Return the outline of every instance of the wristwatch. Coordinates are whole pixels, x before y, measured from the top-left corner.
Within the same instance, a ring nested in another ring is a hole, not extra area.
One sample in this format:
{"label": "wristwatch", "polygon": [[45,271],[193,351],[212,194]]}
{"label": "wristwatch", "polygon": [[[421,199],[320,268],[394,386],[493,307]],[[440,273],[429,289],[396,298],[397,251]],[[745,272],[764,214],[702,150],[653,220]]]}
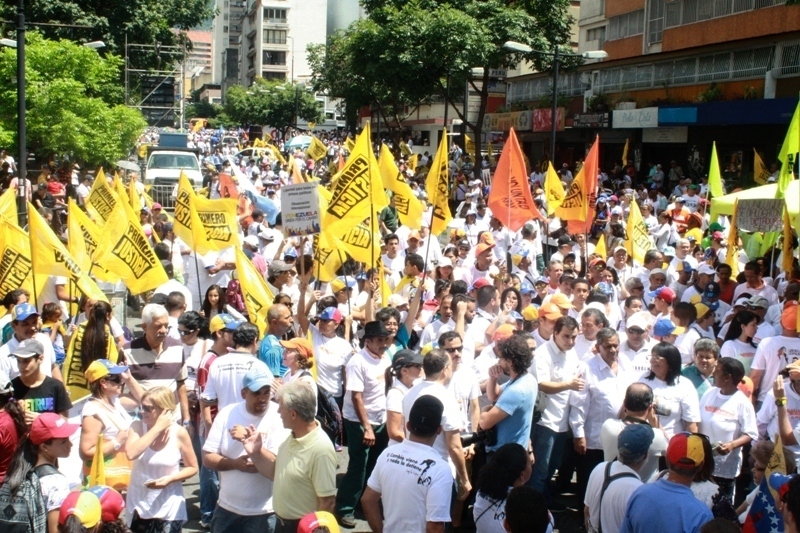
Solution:
{"label": "wristwatch", "polygon": [[190,420],[184,420],[182,423],[184,427],[186,427],[190,426],[191,422]]}
{"label": "wristwatch", "polygon": [[786,406],[787,402],[787,398],[783,397],[785,398],[776,398],[775,401],[776,406]]}

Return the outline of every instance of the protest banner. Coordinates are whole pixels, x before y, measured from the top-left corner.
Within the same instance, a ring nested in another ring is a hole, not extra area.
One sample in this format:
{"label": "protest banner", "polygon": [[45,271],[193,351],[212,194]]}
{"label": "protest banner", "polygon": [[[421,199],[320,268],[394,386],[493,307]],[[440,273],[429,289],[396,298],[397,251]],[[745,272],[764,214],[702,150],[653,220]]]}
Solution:
{"label": "protest banner", "polygon": [[782,216],[784,200],[780,199],[743,199],[738,201],[738,208],[737,223],[739,230],[750,232],[778,232],[783,231],[783,221]]}
{"label": "protest banner", "polygon": [[192,220],[193,249],[200,254],[204,254],[211,250],[219,251],[232,246],[240,246],[238,214],[238,201],[234,199],[217,199],[211,200],[195,195],[190,200],[190,208]]}
{"label": "protest banner", "polygon": [[319,206],[318,184],[314,183],[304,183],[283,186],[281,190],[281,200],[282,218],[284,233],[289,236],[299,236],[316,234],[320,232],[321,224],[321,212]]}

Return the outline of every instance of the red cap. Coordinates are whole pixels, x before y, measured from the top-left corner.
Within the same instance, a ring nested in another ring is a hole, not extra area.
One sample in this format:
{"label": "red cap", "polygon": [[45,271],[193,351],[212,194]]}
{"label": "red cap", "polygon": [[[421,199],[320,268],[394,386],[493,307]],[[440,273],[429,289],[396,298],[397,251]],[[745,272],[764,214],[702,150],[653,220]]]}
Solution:
{"label": "red cap", "polygon": [[125,508],[125,502],[120,493],[110,487],[102,485],[97,485],[86,490],[97,496],[100,502],[102,510],[101,520],[105,523],[113,522],[119,519]]}
{"label": "red cap", "polygon": [[29,438],[32,444],[37,445],[41,444],[51,439],[69,437],[77,431],[81,426],[77,424],[70,424],[65,418],[58,414],[54,413],[42,413],[34,420],[29,434]]}
{"label": "red cap", "polygon": [[656,297],[660,299],[669,304],[672,304],[677,297],[676,293],[672,289],[668,287],[660,287],[656,292]]}
{"label": "red cap", "polygon": [[471,290],[476,290],[482,287],[492,285],[492,283],[486,278],[480,278],[476,280],[475,281],[470,289]]}

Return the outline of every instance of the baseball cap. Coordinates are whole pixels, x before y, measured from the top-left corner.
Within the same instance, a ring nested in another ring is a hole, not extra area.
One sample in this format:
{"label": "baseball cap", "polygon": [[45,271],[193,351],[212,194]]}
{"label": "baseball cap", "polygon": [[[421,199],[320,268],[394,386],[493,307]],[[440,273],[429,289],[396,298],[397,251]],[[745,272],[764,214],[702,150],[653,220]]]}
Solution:
{"label": "baseball cap", "polygon": [[679,196],[675,198],[675,202],[678,203],[685,203],[685,200],[683,196]]}
{"label": "baseball cap", "polygon": [[699,466],[703,464],[705,456],[702,437],[689,433],[680,433],[673,436],[669,442],[666,454],[666,458],[670,464],[676,465]]}
{"label": "baseball cap", "polygon": [[589,262],[589,267],[593,269],[596,265],[601,264],[604,266],[606,265],[606,261],[600,257],[596,257]]}
{"label": "baseball cap", "polygon": [[453,263],[452,261],[449,257],[443,256],[442,257],[438,259],[436,266],[440,268],[444,267],[448,267],[453,268]]}
{"label": "baseball cap", "polygon": [[522,260],[523,258],[527,258],[531,252],[527,249],[524,250],[520,252],[522,253],[517,253],[511,254],[511,258],[513,266],[518,266]]}
{"label": "baseball cap", "polygon": [[457,247],[460,248],[467,249],[467,250],[471,249],[471,244],[466,240],[462,240],[458,242]]}
{"label": "baseball cap", "polygon": [[274,376],[269,369],[266,364],[258,360],[254,360],[249,369],[244,375],[242,383],[242,387],[248,389],[252,392],[257,392],[263,388],[268,386],[271,387]]}
{"label": "baseball cap", "polygon": [[275,260],[270,263],[268,270],[268,277],[274,277],[284,272],[290,271],[294,268],[281,260]]}
{"label": "baseball cap", "polygon": [[567,296],[561,293],[556,293],[551,296],[549,302],[557,306],[561,309],[572,309],[574,306],[569,300]]}
{"label": "baseball cap", "polygon": [[620,433],[617,440],[618,452],[622,459],[636,459],[644,456],[648,451],[654,439],[654,432],[651,426],[647,424],[640,424],[636,423],[627,425]]}
{"label": "baseball cap", "polygon": [[388,299],[387,303],[388,307],[392,307],[397,308],[408,305],[409,303],[408,299],[400,294],[391,294]]}
{"label": "baseball cap", "polygon": [[296,337],[289,340],[282,340],[278,342],[286,349],[292,349],[296,350],[302,354],[308,359],[313,359],[313,347],[310,340],[304,337]]}
{"label": "baseball cap", "polygon": [[605,295],[610,296],[614,294],[614,288],[610,283],[606,282],[602,282],[595,285],[595,290]]}
{"label": "baseball cap", "polygon": [[714,276],[717,274],[716,273],[715,269],[711,266],[707,264],[702,264],[698,269],[698,274],[703,275],[707,275]]}
{"label": "baseball cap", "polygon": [[412,230],[409,234],[407,238],[407,240],[411,240],[413,239],[418,241],[422,239],[418,230]]}
{"label": "baseball cap", "polygon": [[283,257],[286,258],[297,258],[297,251],[293,248],[288,248],[288,249],[284,251]]}
{"label": "baseball cap", "polygon": [[744,297],[740,297],[734,302],[733,307],[745,307],[747,306],[749,302],[749,298]]}
{"label": "baseball cap", "polygon": [[649,312],[645,311],[641,311],[633,314],[627,319],[626,324],[626,329],[636,327],[645,331],[650,327],[651,323],[652,316]]}
{"label": "baseball cap", "polygon": [[710,232],[721,232],[724,230],[723,226],[717,222],[714,222],[710,224],[708,228]]}
{"label": "baseball cap", "polygon": [[441,401],[434,396],[428,394],[418,397],[411,408],[409,416],[409,424],[411,433],[419,436],[426,437],[434,435],[440,426],[444,407]]}
{"label": "baseball cap", "polygon": [[326,307],[318,316],[319,320],[334,321],[338,324],[343,320],[342,314],[338,308],[334,307]]}
{"label": "baseball cap", "polygon": [[392,367],[398,369],[410,364],[422,364],[423,360],[423,355],[415,352],[409,349],[402,349],[396,352],[392,360]]}
{"label": "baseball cap", "polygon": [[99,499],[102,511],[101,516],[101,520],[106,523],[117,521],[122,514],[125,508],[125,501],[118,491],[110,487],[103,485],[97,485],[87,489],[87,491],[93,494]]}
{"label": "baseball cap", "polygon": [[51,439],[60,438],[67,438],[74,434],[81,426],[78,424],[71,424],[63,417],[56,413],[42,413],[34,420],[29,433],[29,438],[32,444],[37,445],[41,444]]}
{"label": "baseball cap", "polygon": [[698,319],[704,317],[710,310],[710,308],[706,305],[700,302],[694,304],[695,308],[696,308],[697,314]]}
{"label": "baseball cap", "polygon": [[758,295],[753,295],[748,301],[747,306],[753,308],[758,308],[769,309],[769,301],[765,297]]}
{"label": "baseball cap", "polygon": [[722,231],[714,231],[711,236],[713,240],[720,241],[720,242],[726,239]]}
{"label": "baseball cap", "polygon": [[340,533],[340,528],[334,515],[326,511],[317,511],[305,515],[299,522],[297,528],[297,533],[315,533],[324,528],[325,531],[329,533]]}
{"label": "baseball cap", "polygon": [[539,311],[534,305],[530,304],[523,309],[521,314],[522,314],[524,320],[531,321],[538,320]]}
{"label": "baseball cap", "polygon": [[492,341],[495,342],[502,341],[506,340],[512,336],[516,330],[516,328],[509,324],[504,324],[496,329],[492,337]]}
{"label": "baseball cap", "polygon": [[716,282],[711,281],[707,284],[705,289],[703,293],[703,298],[707,299],[708,298],[718,298],[720,294],[721,290],[720,285]]}
{"label": "baseball cap", "polygon": [[548,278],[543,276],[539,276],[534,282],[534,286],[535,286],[539,284],[545,284],[545,285],[549,284],[549,282]]}
{"label": "baseball cap", "polygon": [[520,286],[519,290],[520,294],[528,294],[534,292],[534,289],[532,285],[527,281],[523,281],[520,285]]}
{"label": "baseball cap", "polygon": [[677,326],[668,318],[661,318],[654,323],[653,330],[653,335],[659,337],[664,337],[673,334],[678,335],[677,330]]}
{"label": "baseball cap", "polygon": [[11,352],[10,356],[25,358],[29,358],[43,355],[44,351],[43,344],[34,338],[24,340]]}
{"label": "baseball cap", "polygon": [[613,215],[617,215],[621,216],[623,214],[623,210],[621,206],[616,206],[611,209],[611,214]]}
{"label": "baseball cap", "polygon": [[543,317],[549,320],[556,320],[563,316],[559,307],[551,302],[547,302],[539,307],[538,314],[539,312],[539,317]]}
{"label": "baseball cap", "polygon": [[691,264],[687,261],[679,261],[676,267],[676,271],[681,272],[686,272],[690,273],[694,271],[694,269]]}
{"label": "baseball cap", "polygon": [[676,253],[675,248],[671,246],[665,246],[662,250],[662,254],[665,256],[669,256],[674,257]]}
{"label": "baseball cap", "polygon": [[22,303],[15,306],[12,311],[12,320],[19,321],[24,321],[29,317],[34,315],[39,316],[40,314],[36,308],[36,307],[28,303]]}
{"label": "baseball cap", "polygon": [[491,285],[491,283],[488,279],[484,278],[478,278],[478,279],[474,281],[472,285],[469,288],[470,291],[479,289],[485,286],[487,286]]}
{"label": "baseball cap", "polygon": [[242,323],[236,320],[232,315],[225,313],[219,313],[212,318],[209,323],[209,332],[213,333],[224,329],[230,331],[234,331]]}
{"label": "baseball cap", "polygon": [[254,235],[249,235],[243,239],[244,243],[255,248],[259,248],[259,244],[258,237]]}
{"label": "baseball cap", "polygon": [[573,239],[568,235],[563,235],[559,237],[558,236],[557,243],[558,247],[565,245],[575,244],[574,243]]}
{"label": "baseball cap", "polygon": [[101,503],[96,495],[88,491],[72,491],[66,496],[61,505],[59,512],[58,521],[59,525],[64,526],[69,516],[72,515],[78,518],[82,526],[86,528],[92,528],[100,522],[102,513]]}
{"label": "baseball cap", "polygon": [[649,295],[654,298],[658,298],[669,304],[673,303],[677,296],[675,292],[671,288],[667,287],[661,287],[653,291]]}
{"label": "baseball cap", "polygon": [[153,202],[152,209],[154,210],[158,209],[162,209],[162,205],[160,203],[156,202],[154,204]]}
{"label": "baseball cap", "polygon": [[797,322],[798,305],[794,302],[789,302],[784,308],[781,315],[781,326],[785,329],[791,330],[795,330]]}
{"label": "baseball cap", "polygon": [[350,277],[345,278],[341,277],[336,277],[330,284],[331,290],[334,294],[346,288],[353,288],[356,284],[356,280]]}
{"label": "baseball cap", "polygon": [[780,499],[783,499],[783,496],[788,492],[789,482],[795,477],[794,473],[789,475],[777,472],[773,472],[770,476],[768,481],[770,488],[776,491],[779,495]]}
{"label": "baseball cap", "polygon": [[109,375],[119,375],[128,370],[129,366],[117,365],[107,359],[100,359],[92,362],[84,373],[86,378],[89,383],[93,383]]}
{"label": "baseball cap", "polygon": [[627,253],[627,249],[623,246],[616,246],[613,250],[613,254],[615,254],[619,251],[622,251]]}

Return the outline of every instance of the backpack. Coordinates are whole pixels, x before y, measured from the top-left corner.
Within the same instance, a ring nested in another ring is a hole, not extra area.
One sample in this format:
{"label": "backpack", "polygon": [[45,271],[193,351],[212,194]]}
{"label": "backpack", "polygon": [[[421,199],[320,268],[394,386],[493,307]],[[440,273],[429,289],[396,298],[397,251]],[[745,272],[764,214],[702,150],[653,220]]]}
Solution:
{"label": "backpack", "polygon": [[0,488],[0,530],[4,533],[47,533],[47,528],[46,516],[47,512],[41,490],[40,478],[50,475],[61,474],[53,465],[41,465],[29,472],[26,478],[12,497],[9,486],[6,482]]}
{"label": "backpack", "polygon": [[225,296],[226,300],[226,304],[232,307],[243,314],[246,310],[239,280],[229,280]]}
{"label": "backpack", "polygon": [[[317,385],[317,411],[315,417],[323,431],[325,432],[334,444],[341,441],[342,425],[342,415],[334,397],[326,392]],[[309,371],[304,371],[301,375],[311,375]]]}

